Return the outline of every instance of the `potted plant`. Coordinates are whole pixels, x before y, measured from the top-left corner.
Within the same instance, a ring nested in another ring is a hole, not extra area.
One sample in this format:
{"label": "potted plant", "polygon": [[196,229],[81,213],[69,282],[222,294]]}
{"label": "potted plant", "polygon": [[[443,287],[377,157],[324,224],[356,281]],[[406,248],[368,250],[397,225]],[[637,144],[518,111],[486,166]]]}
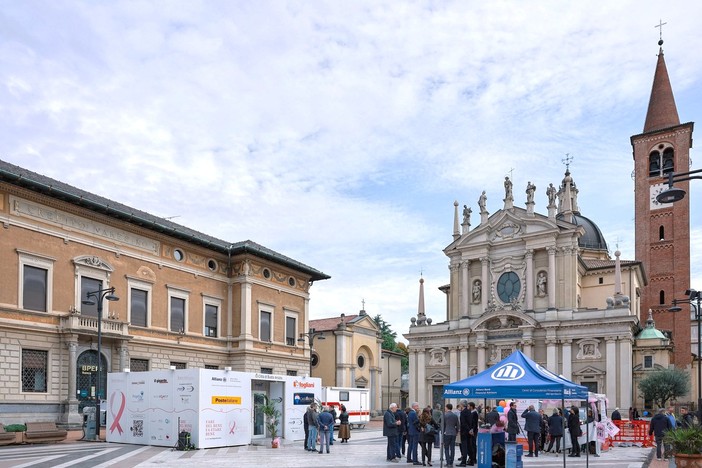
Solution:
{"label": "potted plant", "polygon": [[677,468],[698,467],[702,466],[702,425],[695,425],[687,428],[680,428],[668,431],[663,438],[663,443],[671,446],[675,459]]}
{"label": "potted plant", "polygon": [[272,448],[278,448],[280,441],[278,434],[278,426],[281,415],[281,413],[272,401],[266,396],[264,405],[262,405],[261,410],[265,417],[265,424],[268,434],[271,438],[271,442]]}
{"label": "potted plant", "polygon": [[15,443],[20,444],[24,443],[24,433],[26,430],[26,425],[22,424],[12,424],[5,426],[5,432],[11,433],[15,433]]}

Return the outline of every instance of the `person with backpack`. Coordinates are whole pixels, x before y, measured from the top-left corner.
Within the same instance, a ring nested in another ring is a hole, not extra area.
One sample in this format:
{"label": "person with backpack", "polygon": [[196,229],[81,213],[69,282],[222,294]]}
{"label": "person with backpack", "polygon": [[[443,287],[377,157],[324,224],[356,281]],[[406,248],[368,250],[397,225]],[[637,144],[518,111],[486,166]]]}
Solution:
{"label": "person with backpack", "polygon": [[419,418],[420,434],[420,441],[422,457],[422,466],[432,466],[431,460],[432,452],[432,447],[435,441],[440,426],[434,421],[432,411],[430,408],[425,408]]}

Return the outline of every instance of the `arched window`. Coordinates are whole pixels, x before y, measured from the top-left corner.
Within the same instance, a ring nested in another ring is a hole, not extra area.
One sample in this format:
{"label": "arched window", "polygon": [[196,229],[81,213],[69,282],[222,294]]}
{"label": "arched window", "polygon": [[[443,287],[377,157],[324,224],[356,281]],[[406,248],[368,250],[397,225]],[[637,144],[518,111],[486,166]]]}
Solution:
{"label": "arched window", "polygon": [[667,174],[674,171],[674,151],[672,147],[664,149],[662,163],[663,170],[663,174]]}
{"label": "arched window", "polygon": [[665,303],[665,293],[662,289],[659,293],[659,304],[664,305]]}
{"label": "arched window", "polygon": [[659,240],[661,241],[665,240],[664,231],[664,226],[660,226],[659,229]]}
{"label": "arched window", "polygon": [[660,153],[657,151],[653,151],[649,157],[649,176],[660,176]]}

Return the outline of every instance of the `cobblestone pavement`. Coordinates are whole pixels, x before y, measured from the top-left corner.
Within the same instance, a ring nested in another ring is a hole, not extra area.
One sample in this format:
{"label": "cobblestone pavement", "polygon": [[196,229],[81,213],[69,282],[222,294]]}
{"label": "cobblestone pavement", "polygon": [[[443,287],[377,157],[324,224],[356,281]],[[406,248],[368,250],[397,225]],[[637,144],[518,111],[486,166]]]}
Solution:
{"label": "cobblestone pavement", "polygon": [[[377,425],[371,424],[365,429],[353,430],[349,444],[341,444],[337,441],[331,448],[331,454],[304,451],[302,442],[286,444],[275,450],[267,446],[246,446],[187,451],[174,451],[168,448],[70,440],[64,443],[0,447],[0,468],[43,467],[49,468],[116,467],[122,468],[139,467],[166,467],[185,466],[189,468],[246,467],[269,466],[283,468],[297,468],[311,466],[316,468],[343,467],[409,466],[404,459],[399,463],[390,463],[385,460],[386,441]],[[616,447],[598,457],[574,459],[567,458],[567,467],[620,468],[647,468],[653,451],[636,447]],[[524,467],[557,467],[563,465],[563,459],[552,454],[543,454],[537,458],[524,458]],[[439,450],[435,448],[432,452],[433,467],[440,467]],[[650,468],[669,468],[667,463],[654,461]]]}

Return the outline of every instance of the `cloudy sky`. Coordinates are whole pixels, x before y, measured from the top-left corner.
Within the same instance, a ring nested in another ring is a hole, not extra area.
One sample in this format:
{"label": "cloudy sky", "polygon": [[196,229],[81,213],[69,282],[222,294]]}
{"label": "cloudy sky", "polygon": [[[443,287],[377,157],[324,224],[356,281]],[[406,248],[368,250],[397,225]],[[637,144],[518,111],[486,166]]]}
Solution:
{"label": "cloudy sky", "polygon": [[[536,211],[546,215],[546,185],[560,183],[565,169],[562,160],[569,153],[582,214],[598,223],[613,252],[617,245],[626,259],[634,259],[633,160],[629,136],[642,132],[658,49],[659,30],[654,27],[662,18],[665,55],[681,121],[702,121],[701,2],[692,0],[675,2],[645,1],[364,1],[0,1],[0,158],[15,164],[229,241],[253,240],[333,276],[312,288],[311,318],[357,313],[364,299],[369,315],[381,314],[399,334],[407,330],[410,317],[416,314],[420,273],[424,276],[427,314],[438,321],[444,316],[445,298],[437,288],[448,282],[448,262],[441,250],[452,241],[454,200],[473,207],[473,228],[478,222],[477,198],[486,189],[490,213],[502,207],[504,175],[513,176],[516,205],[523,206],[527,181],[537,185]],[[691,211],[693,234],[693,287],[702,288],[702,185],[692,182]],[[693,169],[702,167],[692,149]]]}

